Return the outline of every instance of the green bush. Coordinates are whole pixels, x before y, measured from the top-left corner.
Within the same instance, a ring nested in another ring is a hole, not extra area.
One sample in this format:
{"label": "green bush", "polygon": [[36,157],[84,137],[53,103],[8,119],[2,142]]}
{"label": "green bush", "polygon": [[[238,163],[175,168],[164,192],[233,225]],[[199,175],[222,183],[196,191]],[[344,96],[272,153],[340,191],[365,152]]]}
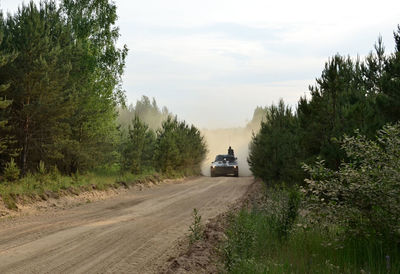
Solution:
{"label": "green bush", "polygon": [[331,170],[324,166],[324,161],[319,161],[312,166],[303,166],[310,175],[310,179],[306,179],[307,186],[302,189],[306,193],[308,208],[316,220],[328,224],[334,224],[345,231],[344,236],[357,239],[374,239],[385,242],[400,242],[400,123],[393,126],[388,125],[378,132],[375,142],[357,133],[355,137],[343,137],[342,148],[346,153],[349,160],[342,163],[338,171]]}
{"label": "green bush", "polygon": [[15,181],[19,179],[20,171],[13,158],[11,158],[10,162],[6,164],[4,171],[4,177],[6,180],[7,181],[11,182]]}

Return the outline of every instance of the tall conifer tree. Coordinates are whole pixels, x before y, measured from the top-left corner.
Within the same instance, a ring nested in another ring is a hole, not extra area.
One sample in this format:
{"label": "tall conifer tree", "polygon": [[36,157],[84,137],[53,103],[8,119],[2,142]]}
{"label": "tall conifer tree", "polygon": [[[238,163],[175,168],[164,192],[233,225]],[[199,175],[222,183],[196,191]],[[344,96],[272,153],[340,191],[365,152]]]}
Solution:
{"label": "tall conifer tree", "polygon": [[14,16],[10,16],[1,23],[4,30],[4,40],[1,47],[6,53],[18,52],[17,58],[4,66],[0,73],[2,77],[10,82],[10,86],[7,90],[8,98],[12,99],[10,119],[14,126],[14,130],[21,150],[21,167],[24,174],[29,167],[35,167],[40,160],[45,160],[50,157],[60,156],[56,143],[63,138],[68,125],[63,121],[68,114],[68,97],[65,92],[66,83],[70,69],[70,64],[61,59],[64,50],[59,39],[64,29],[60,22],[60,15],[54,2],[41,2],[39,8],[31,1],[27,6],[23,5]]}

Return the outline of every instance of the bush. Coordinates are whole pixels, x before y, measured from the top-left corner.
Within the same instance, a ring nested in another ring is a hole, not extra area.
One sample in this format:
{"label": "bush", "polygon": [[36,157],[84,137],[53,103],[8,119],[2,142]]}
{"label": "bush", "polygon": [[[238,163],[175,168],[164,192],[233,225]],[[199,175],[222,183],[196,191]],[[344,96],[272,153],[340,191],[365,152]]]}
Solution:
{"label": "bush", "polygon": [[303,190],[306,194],[309,209],[316,221],[323,221],[328,224],[332,223],[343,229],[346,237],[357,239],[363,238],[367,240],[373,238],[383,242],[394,241],[400,242],[400,130],[400,124],[393,126],[388,125],[378,132],[376,141],[372,141],[356,132],[356,137],[349,137],[345,136],[341,146],[350,161],[342,163],[338,171],[334,171],[325,167],[323,161],[318,161],[312,166],[305,165],[304,169],[310,174],[310,178],[305,180],[307,184]]}
{"label": "bush", "polygon": [[11,158],[10,162],[6,164],[4,171],[4,177],[6,180],[7,181],[11,182],[15,181],[19,179],[20,171],[13,158]]}

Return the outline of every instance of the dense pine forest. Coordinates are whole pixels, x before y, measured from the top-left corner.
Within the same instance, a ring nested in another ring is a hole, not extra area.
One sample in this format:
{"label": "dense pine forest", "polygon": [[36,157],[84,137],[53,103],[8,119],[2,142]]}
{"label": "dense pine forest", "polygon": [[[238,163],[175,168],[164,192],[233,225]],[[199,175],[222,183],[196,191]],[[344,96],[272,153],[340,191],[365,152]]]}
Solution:
{"label": "dense pine forest", "polygon": [[[60,1],[42,1],[37,6],[33,1],[21,5],[15,14],[3,14],[0,10],[0,178],[3,196],[7,193],[6,186],[13,187],[21,183],[25,187],[42,190],[46,187],[54,189],[61,179],[73,184],[79,176],[92,173],[109,173],[114,176],[129,174],[137,175],[158,173],[167,176],[180,176],[199,173],[201,164],[206,152],[206,144],[197,128],[181,121],[164,107],[160,109],[155,101],[144,97],[133,105],[126,107],[125,94],[120,85],[128,50],[126,46],[120,48],[116,46],[120,33],[117,24],[117,6],[112,0],[65,0]],[[40,173],[46,178],[37,178]]]}

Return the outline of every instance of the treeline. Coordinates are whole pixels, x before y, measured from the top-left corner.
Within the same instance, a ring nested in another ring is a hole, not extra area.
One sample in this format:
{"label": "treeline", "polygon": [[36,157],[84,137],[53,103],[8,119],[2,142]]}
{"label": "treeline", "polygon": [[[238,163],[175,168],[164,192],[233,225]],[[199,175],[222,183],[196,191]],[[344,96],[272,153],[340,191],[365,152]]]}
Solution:
{"label": "treeline", "polygon": [[200,164],[204,159],[207,151],[205,142],[203,137],[198,129],[192,125],[190,126],[183,121],[178,121],[177,117],[168,116],[162,123],[161,127],[155,131],[140,119],[139,116],[135,116],[128,128],[128,134],[124,139],[122,146],[122,168],[133,173],[139,173],[151,170],[156,170],[169,175],[185,175],[200,174]]}
{"label": "treeline", "polygon": [[380,37],[371,53],[363,60],[342,56],[338,54],[329,59],[315,85],[309,87],[310,96],[301,97],[295,110],[288,106],[281,100],[278,105],[273,105],[260,110],[265,112],[259,133],[253,137],[250,147],[250,152],[248,160],[253,174],[261,178],[266,182],[286,182],[287,184],[302,183],[306,175],[302,168],[302,163],[311,164],[319,157],[323,159],[328,167],[334,170],[338,169],[347,156],[341,148],[340,141],[345,134],[352,136],[357,128],[362,135],[374,140],[377,131],[388,123],[393,123],[400,120],[400,26],[394,34],[396,45],[395,52],[391,54],[385,54],[385,50]]}
{"label": "treeline", "polygon": [[204,140],[197,129],[173,118],[166,108],[159,109],[154,98],[152,102],[146,97],[126,109],[122,108],[125,103],[125,95],[121,87],[121,77],[124,70],[128,47],[117,48],[116,43],[120,32],[116,25],[117,15],[115,2],[107,0],[63,0],[58,2],[54,1],[44,1],[37,5],[32,1],[26,5],[22,5],[15,14],[4,15],[0,10],[0,176],[8,169],[8,173],[21,176],[37,172],[39,165],[56,170],[67,175],[81,173],[103,167],[116,166],[123,172],[128,171],[136,173],[149,169],[161,172],[197,170],[206,150]]}
{"label": "treeline", "polygon": [[135,174],[145,173],[153,171],[158,171],[172,176],[177,175],[185,175],[200,174],[200,164],[204,159],[207,151],[205,141],[199,130],[194,125],[189,125],[184,121],[179,121],[177,117],[171,114],[165,106],[160,108],[154,98],[151,101],[147,96],[143,96],[135,105],[132,104],[126,108],[118,107],[119,114],[118,119],[121,142],[119,148],[121,170],[131,172]]}
{"label": "treeline", "polygon": [[117,48],[115,44],[120,34],[115,24],[117,18],[115,5],[110,1],[64,0],[58,5],[53,1],[40,2],[38,7],[33,1],[26,5],[22,5],[15,14],[4,16],[1,12],[0,29],[1,37],[0,52],[3,63],[0,72],[0,79],[2,86],[1,99],[9,104],[1,112],[2,127],[1,132],[3,149],[0,153],[1,168],[13,157],[18,157],[18,164],[23,174],[36,169],[41,160],[48,166],[56,166],[64,173],[75,173],[78,169],[83,171],[110,160],[115,140],[118,136],[115,107],[124,100],[124,94],[119,85],[125,62],[127,47]]}

